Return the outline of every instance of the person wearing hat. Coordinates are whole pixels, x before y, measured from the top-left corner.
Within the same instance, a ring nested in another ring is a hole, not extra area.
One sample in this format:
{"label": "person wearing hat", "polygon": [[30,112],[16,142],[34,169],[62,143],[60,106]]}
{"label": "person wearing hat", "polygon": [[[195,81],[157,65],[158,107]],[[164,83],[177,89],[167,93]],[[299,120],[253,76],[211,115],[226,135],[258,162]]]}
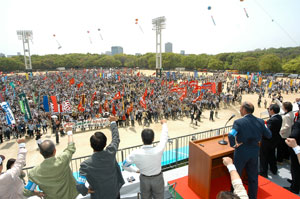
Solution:
{"label": "person wearing hat", "polygon": [[[2,173],[3,167],[3,162],[6,158],[2,155],[0,155],[0,193],[1,199],[23,199],[24,197],[23,193],[24,189],[24,185],[22,180],[18,177],[22,174],[22,169],[25,165],[26,159],[26,155],[27,151],[25,147],[25,139],[18,139],[17,142],[19,145],[19,149],[18,156],[15,162],[12,165],[9,161],[9,168],[6,172]],[[43,196],[43,194],[39,192],[35,192],[34,195]]]}

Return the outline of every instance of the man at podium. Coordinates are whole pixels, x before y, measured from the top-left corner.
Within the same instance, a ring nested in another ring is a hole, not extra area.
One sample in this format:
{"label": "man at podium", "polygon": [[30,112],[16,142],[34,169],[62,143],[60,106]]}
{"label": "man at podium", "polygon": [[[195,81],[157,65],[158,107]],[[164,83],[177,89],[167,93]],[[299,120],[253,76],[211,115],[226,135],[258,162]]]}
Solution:
{"label": "man at podium", "polygon": [[230,146],[235,148],[234,155],[234,163],[238,172],[241,177],[244,167],[248,176],[248,194],[250,199],[257,199],[258,181],[258,162],[259,142],[261,141],[262,135],[267,138],[271,138],[272,136],[270,130],[266,128],[263,120],[255,117],[252,113],[254,112],[254,107],[252,103],[248,102],[244,102],[240,108],[240,112],[243,117],[235,121],[233,125],[232,129],[228,136],[230,144]]}

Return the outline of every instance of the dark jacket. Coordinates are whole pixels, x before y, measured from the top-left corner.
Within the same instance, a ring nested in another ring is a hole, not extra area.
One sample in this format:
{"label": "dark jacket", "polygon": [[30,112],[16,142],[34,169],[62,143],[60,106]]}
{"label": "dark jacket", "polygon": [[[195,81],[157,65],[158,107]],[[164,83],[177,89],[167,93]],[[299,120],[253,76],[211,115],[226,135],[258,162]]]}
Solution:
{"label": "dark jacket", "polygon": [[[106,148],[106,149],[100,152],[96,152],[88,159],[81,163],[80,168],[80,179],[85,178],[89,185],[95,193],[91,194],[91,199],[116,199],[122,186],[125,182],[122,176],[120,168],[116,160],[116,153],[118,149],[120,141],[118,129],[116,123],[112,124],[111,123],[112,141]],[[82,182],[77,184],[77,190],[83,195],[87,194],[88,190],[85,186]]]}
{"label": "dark jacket", "polygon": [[280,132],[279,134],[282,124],[282,117],[280,115],[276,115],[272,117],[267,121],[267,126],[269,130],[270,130],[272,134],[272,138],[270,139],[267,138],[263,136],[262,143],[262,144],[266,144],[271,147],[274,148],[278,144],[281,139]]}
{"label": "dark jacket", "polygon": [[258,118],[257,118],[251,114],[249,114],[239,119],[234,122],[232,129],[234,129],[235,133],[231,132],[228,137],[230,142],[230,146],[232,147],[236,144],[235,141],[235,137],[238,143],[243,143],[242,145],[237,148],[236,147],[235,153],[244,152],[250,156],[253,155],[257,156],[258,155],[259,147],[258,143],[261,141],[262,136],[263,136],[269,139],[273,136],[269,129],[266,128],[263,120]]}

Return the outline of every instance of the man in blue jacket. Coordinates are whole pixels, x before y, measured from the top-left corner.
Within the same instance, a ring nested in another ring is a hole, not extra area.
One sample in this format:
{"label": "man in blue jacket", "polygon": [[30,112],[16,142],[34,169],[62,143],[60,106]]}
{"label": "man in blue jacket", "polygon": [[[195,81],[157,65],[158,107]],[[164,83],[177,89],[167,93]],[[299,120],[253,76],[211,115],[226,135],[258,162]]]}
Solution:
{"label": "man in blue jacket", "polygon": [[258,179],[258,161],[259,143],[261,140],[262,136],[269,138],[273,137],[270,130],[266,128],[263,120],[255,117],[251,114],[254,112],[254,107],[252,103],[248,102],[244,102],[240,108],[240,112],[243,117],[239,119],[234,122],[233,127],[228,137],[229,137],[230,146],[235,148],[234,155],[234,163],[239,174],[241,177],[244,167],[248,176],[248,194],[250,199],[257,199]]}

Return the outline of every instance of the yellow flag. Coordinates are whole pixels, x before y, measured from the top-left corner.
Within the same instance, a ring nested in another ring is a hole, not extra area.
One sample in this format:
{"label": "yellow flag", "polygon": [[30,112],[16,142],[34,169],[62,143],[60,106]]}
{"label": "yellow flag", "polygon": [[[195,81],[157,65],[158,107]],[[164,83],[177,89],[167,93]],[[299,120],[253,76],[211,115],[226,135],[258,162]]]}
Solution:
{"label": "yellow flag", "polygon": [[246,75],[246,80],[248,80],[248,75]]}
{"label": "yellow flag", "polygon": [[29,79],[28,73],[25,73],[26,79],[26,80],[30,80]]}
{"label": "yellow flag", "polygon": [[290,86],[293,86],[293,80],[290,80]]}
{"label": "yellow flag", "polygon": [[102,73],[99,73],[99,77],[102,78]]}
{"label": "yellow flag", "polygon": [[269,88],[273,87],[272,86],[272,80],[269,84]]}

